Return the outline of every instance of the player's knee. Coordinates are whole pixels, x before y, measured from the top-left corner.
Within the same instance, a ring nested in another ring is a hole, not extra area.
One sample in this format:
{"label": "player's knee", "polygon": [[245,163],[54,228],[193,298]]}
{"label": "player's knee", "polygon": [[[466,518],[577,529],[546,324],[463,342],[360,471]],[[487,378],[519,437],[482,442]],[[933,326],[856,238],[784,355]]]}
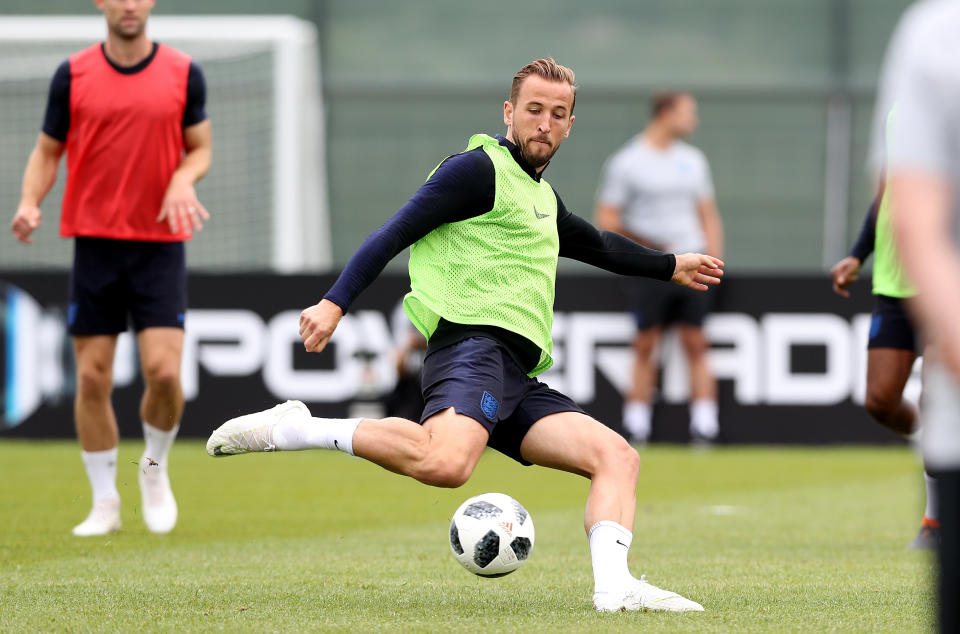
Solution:
{"label": "player's knee", "polygon": [[652,337],[639,336],[634,342],[633,346],[636,356],[640,359],[646,361],[651,359],[656,346],[656,342]]}
{"label": "player's knee", "polygon": [[618,446],[617,452],[618,452],[617,458],[618,462],[622,467],[625,473],[632,481],[636,481],[639,476],[641,465],[641,460],[637,451],[625,440]]}
{"label": "player's knee", "polygon": [[79,368],[77,374],[77,384],[76,388],[78,397],[85,399],[103,399],[108,398],[111,390],[112,379],[111,372],[107,367],[96,364],[91,364],[87,366]]}
{"label": "player's knee", "polygon": [[893,397],[881,390],[868,390],[864,404],[865,408],[872,418],[882,423],[887,421],[894,413],[898,408],[900,401],[900,395]]}
{"label": "player's knee", "polygon": [[144,367],[144,379],[151,390],[165,393],[175,391],[179,389],[180,381],[178,365],[170,363],[165,362],[150,364]]}
{"label": "player's knee", "polygon": [[427,464],[415,474],[416,479],[425,484],[443,488],[458,488],[467,482],[471,474],[471,470],[465,465],[454,462],[435,462],[431,464]]}
{"label": "player's knee", "polygon": [[617,434],[611,434],[609,438],[599,445],[594,455],[594,473],[604,470],[612,470],[626,478],[635,481],[638,477],[641,466],[641,461],[638,453],[624,438]]}
{"label": "player's knee", "polygon": [[691,359],[697,359],[702,358],[707,354],[708,346],[707,342],[701,331],[698,330],[684,334],[681,338],[682,346],[687,357]]}

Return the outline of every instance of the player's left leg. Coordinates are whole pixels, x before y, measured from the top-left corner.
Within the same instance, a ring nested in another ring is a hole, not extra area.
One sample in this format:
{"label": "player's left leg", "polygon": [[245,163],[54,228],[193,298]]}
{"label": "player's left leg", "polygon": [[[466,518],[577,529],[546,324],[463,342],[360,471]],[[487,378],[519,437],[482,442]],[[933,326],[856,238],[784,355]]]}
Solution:
{"label": "player's left leg", "polygon": [[177,521],[178,509],[168,478],[168,456],[177,434],[184,406],[184,401],[180,379],[180,369],[184,331],[174,327],[152,327],[141,330],[137,336],[145,389],[141,402],[140,413],[144,435],[145,447],[139,465],[138,476],[142,498],[143,518],[149,530],[155,533],[166,533],[173,529]]}
{"label": "player's left leg", "polygon": [[640,610],[694,611],[703,610],[702,606],[675,593],[663,590],[631,575],[627,563],[627,554],[633,538],[633,528],[636,500],[636,487],[640,466],[639,455],[621,436],[582,412],[567,411],[547,415],[532,425],[520,444],[520,453],[523,459],[532,463],[581,475],[592,480],[585,510],[584,524],[590,542],[595,582],[593,604],[598,611]]}
{"label": "player's left leg", "polygon": [[709,345],[702,326],[682,324],[677,330],[689,367],[691,393],[690,412],[690,430],[692,438],[696,441],[709,442],[717,438],[719,430],[716,381],[709,363]]}
{"label": "player's left leg", "polygon": [[672,286],[677,333],[688,364],[691,393],[689,430],[692,440],[696,443],[709,443],[715,440],[719,433],[719,428],[716,381],[709,362],[709,343],[704,331],[703,325],[712,304],[712,294],[692,292],[688,289]]}

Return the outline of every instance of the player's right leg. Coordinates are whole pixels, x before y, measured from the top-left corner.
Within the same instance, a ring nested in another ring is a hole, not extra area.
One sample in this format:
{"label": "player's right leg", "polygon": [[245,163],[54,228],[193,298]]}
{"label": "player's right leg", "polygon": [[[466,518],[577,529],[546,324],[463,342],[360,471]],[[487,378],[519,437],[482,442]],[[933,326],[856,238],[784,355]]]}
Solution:
{"label": "player's right leg", "polygon": [[630,283],[634,309],[633,314],[637,328],[633,344],[634,355],[630,388],[624,398],[622,417],[622,424],[627,436],[634,442],[645,443],[650,435],[658,371],[657,352],[668,317],[670,302],[670,285],[659,281],[645,278],[632,278]]}
{"label": "player's right leg", "polygon": [[511,404],[504,394],[504,361],[509,358],[505,350],[492,340],[481,337],[468,339],[433,352],[425,359],[423,371],[424,396],[426,402],[422,424],[400,418],[372,419],[329,419],[313,418],[302,403],[293,400],[266,411],[233,419],[214,431],[206,445],[209,455],[227,455],[246,452],[319,448],[337,449],[369,460],[391,471],[412,477],[424,483],[436,486],[457,487],[466,481],[479,460],[500,414],[508,416]]}
{"label": "player's right leg", "polygon": [[123,264],[117,256],[117,241],[78,237],[75,241],[74,259],[70,280],[67,325],[73,340],[76,364],[75,424],[83,453],[83,459],[93,492],[93,508],[87,520],[73,529],[75,535],[102,535],[120,528],[120,499],[116,489],[118,428],[111,402],[113,360],[118,334],[127,329],[126,294],[123,279]]}
{"label": "player's right leg", "polygon": [[641,329],[636,333],[633,343],[634,358],[631,387],[625,398],[623,408],[623,427],[632,441],[642,443],[648,440],[651,430],[654,393],[657,377],[657,366],[655,355],[662,338],[663,329],[656,326]]}
{"label": "player's right leg", "polygon": [[289,401],[270,409],[230,420],[214,431],[207,443],[209,455],[220,456],[262,451],[317,449],[337,449],[366,459],[396,473],[412,477],[426,484],[443,487],[459,487],[467,480],[481,457],[489,436],[486,428],[470,417],[457,414],[452,407],[433,415],[422,424],[399,418],[371,419],[329,419],[312,417],[304,404],[298,401]]}
{"label": "player's right leg", "polygon": [[75,336],[73,340],[76,363],[75,424],[82,450],[83,460],[92,490],[93,506],[86,520],[75,527],[72,532],[77,536],[105,535],[121,528],[120,509],[120,498],[116,487],[118,432],[116,420],[111,402],[113,360],[117,335],[98,335],[93,336]]}

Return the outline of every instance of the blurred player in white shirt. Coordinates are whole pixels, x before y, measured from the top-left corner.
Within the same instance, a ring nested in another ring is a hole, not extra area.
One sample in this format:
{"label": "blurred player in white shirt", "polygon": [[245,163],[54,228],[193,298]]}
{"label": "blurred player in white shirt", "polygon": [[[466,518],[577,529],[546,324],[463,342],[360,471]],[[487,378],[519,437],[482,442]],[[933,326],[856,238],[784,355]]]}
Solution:
{"label": "blurred player in white shirt", "polygon": [[891,104],[897,103],[898,118],[888,151],[888,169],[893,198],[893,223],[903,261],[918,292],[912,305],[932,346],[925,384],[926,394],[921,413],[924,424],[923,450],[926,466],[938,475],[941,532],[939,588],[940,592],[940,627],[943,632],[960,632],[960,490],[960,319],[960,175],[960,3],[956,0],[929,0],[917,3],[904,14],[888,47],[877,106],[872,155],[873,165],[879,169],[883,145],[883,122]]}
{"label": "blurred player in white shirt", "polygon": [[[692,251],[723,257],[723,227],[714,199],[714,190],[708,163],[703,153],[683,140],[692,135],[698,125],[697,104],[691,95],[680,92],[662,92],[652,99],[652,119],[642,133],[632,138],[606,162],[597,195],[595,221],[599,229],[617,232],[648,247],[673,252]],[[633,441],[646,442],[650,433],[657,374],[656,351],[666,328],[675,326],[688,362],[691,388],[690,433],[694,441],[709,442],[715,439],[719,431],[715,380],[707,359],[708,345],[702,326],[710,305],[710,297],[653,280],[631,280],[635,287],[632,299],[638,331],[634,342],[635,356],[632,386],[624,399],[623,427]]]}

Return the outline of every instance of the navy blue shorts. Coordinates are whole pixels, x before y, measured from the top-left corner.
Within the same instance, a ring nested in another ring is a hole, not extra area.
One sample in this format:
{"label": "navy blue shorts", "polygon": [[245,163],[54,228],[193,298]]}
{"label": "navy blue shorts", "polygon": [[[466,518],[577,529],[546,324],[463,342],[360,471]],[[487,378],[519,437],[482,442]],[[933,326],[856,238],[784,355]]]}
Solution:
{"label": "navy blue shorts", "polygon": [[711,293],[696,291],[670,282],[638,277],[632,280],[634,304],[634,316],[638,329],[645,330],[656,327],[664,327],[676,324],[702,326],[711,306]]}
{"label": "navy blue shorts", "polygon": [[906,310],[902,299],[883,295],[875,295],[875,307],[872,315],[868,343],[868,348],[888,348],[915,351],[919,352],[917,348],[918,342],[915,329],[912,321]]}
{"label": "navy blue shorts", "polygon": [[187,278],[184,243],[180,242],[147,242],[78,237],[75,241],[74,261],[69,284],[69,299],[67,321],[69,333],[76,336],[106,335],[117,334],[127,330],[129,318],[137,332],[150,327],[170,327],[183,328],[187,304]]}
{"label": "navy blue shorts", "polygon": [[422,374],[422,387],[425,404],[420,423],[452,406],[457,413],[474,419],[484,426],[490,434],[487,445],[525,465],[531,465],[520,455],[520,446],[526,434],[534,423],[551,414],[570,411],[583,412],[581,408],[568,397],[533,378],[528,377],[499,342],[486,337],[474,337],[437,350],[425,358]]}

